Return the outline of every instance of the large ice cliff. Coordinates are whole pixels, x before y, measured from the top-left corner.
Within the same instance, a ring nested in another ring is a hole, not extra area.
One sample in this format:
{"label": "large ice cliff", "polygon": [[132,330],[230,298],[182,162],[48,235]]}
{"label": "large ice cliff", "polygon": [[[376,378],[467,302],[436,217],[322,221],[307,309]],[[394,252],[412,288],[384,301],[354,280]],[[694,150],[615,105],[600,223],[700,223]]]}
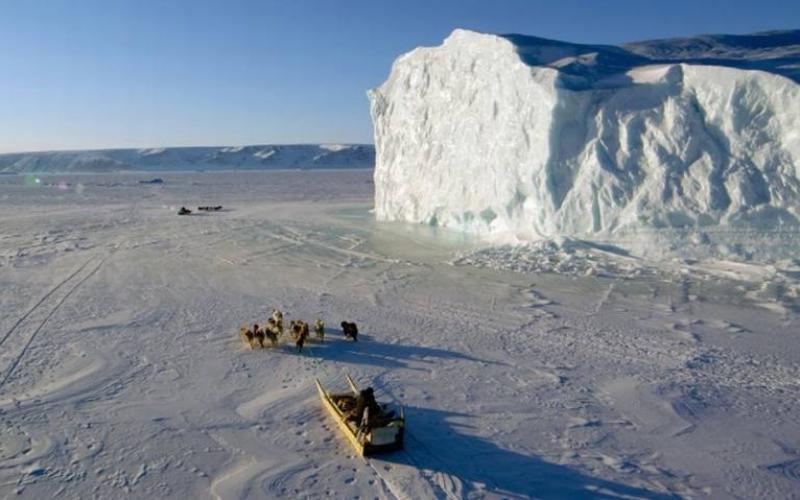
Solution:
{"label": "large ice cliff", "polygon": [[369,92],[376,144],[375,211],[378,219],[418,222],[525,241],[561,236],[595,239],[665,228],[714,230],[775,229],[798,226],[800,211],[800,31],[771,32],[744,36],[713,36],[646,42],[620,46],[582,45],[517,35],[495,35],[456,30],[438,47],[416,49],[396,59],[387,82]]}

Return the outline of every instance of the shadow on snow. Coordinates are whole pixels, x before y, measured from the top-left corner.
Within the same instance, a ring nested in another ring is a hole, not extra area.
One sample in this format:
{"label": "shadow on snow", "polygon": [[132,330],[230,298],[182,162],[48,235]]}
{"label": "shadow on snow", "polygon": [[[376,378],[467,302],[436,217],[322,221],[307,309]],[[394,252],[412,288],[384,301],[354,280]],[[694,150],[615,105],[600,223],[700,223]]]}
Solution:
{"label": "shadow on snow", "polygon": [[[501,448],[495,444],[482,438],[458,432],[457,427],[470,427],[447,421],[454,418],[465,419],[471,415],[416,407],[405,407],[407,426],[405,451],[379,456],[375,460],[391,463],[401,463],[434,474],[439,473],[458,478],[463,484],[462,497],[468,497],[471,493],[497,495],[507,498],[579,499],[592,498],[631,498],[664,499],[679,498],[674,495],[656,492],[589,476],[567,466],[545,462],[535,456]],[[440,487],[436,497],[443,498],[452,497]]]}
{"label": "shadow on snow", "polygon": [[479,359],[463,354],[445,349],[411,345],[396,344],[379,342],[369,335],[359,334],[359,340],[355,342],[343,339],[343,331],[336,329],[326,329],[326,340],[322,343],[313,342],[305,344],[313,355],[329,361],[334,361],[358,365],[372,365],[387,368],[402,368],[413,369],[408,366],[408,362],[433,363],[444,359],[459,360],[492,364],[498,362]]}
{"label": "shadow on snow", "polygon": [[[407,465],[427,474],[445,474],[459,479],[463,485],[463,498],[471,493],[497,495],[508,498],[580,499],[589,498],[627,498],[670,499],[679,497],[592,477],[570,467],[546,462],[533,455],[502,448],[484,438],[457,431],[471,426],[452,421],[469,419],[473,415],[425,408],[404,406],[407,426],[405,451],[376,457],[378,461]],[[345,341],[341,330],[327,329],[325,343],[311,343],[313,355],[322,359],[346,363],[376,365],[385,368],[407,368],[410,361],[432,363],[445,359],[454,359],[485,363],[495,363],[445,349],[378,342],[368,335],[359,335],[359,342]],[[453,494],[433,484],[439,498],[450,498]]]}

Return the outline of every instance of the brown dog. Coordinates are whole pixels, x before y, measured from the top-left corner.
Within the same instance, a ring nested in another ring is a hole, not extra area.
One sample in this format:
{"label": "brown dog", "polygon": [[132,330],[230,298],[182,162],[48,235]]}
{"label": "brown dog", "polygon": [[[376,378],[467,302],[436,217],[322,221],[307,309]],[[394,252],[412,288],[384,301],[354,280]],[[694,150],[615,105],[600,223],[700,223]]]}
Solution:
{"label": "brown dog", "polygon": [[282,329],[278,327],[277,322],[271,316],[267,321],[267,325],[265,329],[267,337],[272,341],[273,345],[277,345],[278,340],[282,333]]}
{"label": "brown dog", "polygon": [[248,326],[244,325],[240,329],[240,336],[245,344],[249,346],[252,350],[253,346],[253,341],[254,335],[252,331],[250,330]]}
{"label": "brown dog", "polygon": [[274,347],[278,345],[278,335],[276,331],[269,328],[265,328],[264,330],[264,334],[266,338],[270,340],[272,346]]}
{"label": "brown dog", "polygon": [[309,335],[309,325],[303,320],[292,320],[290,323],[290,331],[292,332],[292,336],[295,341],[298,351],[302,351],[302,348],[305,342]]}
{"label": "brown dog", "polygon": [[290,332],[291,330],[293,340],[297,341],[301,337],[303,333],[304,327],[305,322],[301,320],[291,320],[290,325]]}
{"label": "brown dog", "polygon": [[323,341],[324,341],[324,323],[321,319],[317,319],[314,326],[315,334],[318,340]]}
{"label": "brown dog", "polygon": [[262,349],[264,346],[265,333],[263,329],[260,328],[258,324],[254,324],[253,329],[253,339],[254,343],[258,345]]}

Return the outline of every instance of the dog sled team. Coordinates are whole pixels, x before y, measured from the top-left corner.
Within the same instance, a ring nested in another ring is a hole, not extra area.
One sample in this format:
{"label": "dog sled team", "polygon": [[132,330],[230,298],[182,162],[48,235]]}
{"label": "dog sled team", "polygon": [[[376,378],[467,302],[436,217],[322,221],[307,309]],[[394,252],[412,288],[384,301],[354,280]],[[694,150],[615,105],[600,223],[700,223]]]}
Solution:
{"label": "dog sled team", "polygon": [[[196,208],[200,211],[209,212],[222,210],[222,205],[216,205],[214,206],[199,206]],[[177,214],[180,215],[189,215],[193,214],[192,210],[191,210],[184,206],[182,206],[179,210]]]}
{"label": "dog sled team", "polygon": [[[253,324],[252,326],[244,325],[240,327],[240,335],[244,343],[252,349],[267,347],[267,340],[271,347],[277,347],[282,336],[286,333],[290,335],[300,353],[310,336],[310,327],[308,323],[301,319],[289,321],[288,329],[284,330],[283,312],[274,308],[265,325]],[[343,321],[341,325],[345,337],[357,341],[358,331],[356,323]],[[325,324],[321,319],[317,319],[313,326],[315,336],[317,341],[324,342],[325,330]]]}

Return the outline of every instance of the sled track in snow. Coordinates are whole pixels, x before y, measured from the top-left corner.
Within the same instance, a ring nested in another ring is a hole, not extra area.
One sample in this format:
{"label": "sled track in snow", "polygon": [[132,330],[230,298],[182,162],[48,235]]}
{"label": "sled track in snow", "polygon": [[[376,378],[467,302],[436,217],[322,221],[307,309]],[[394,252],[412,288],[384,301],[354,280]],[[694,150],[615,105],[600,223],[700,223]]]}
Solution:
{"label": "sled track in snow", "polygon": [[6,333],[0,341],[0,348],[9,337],[19,326],[23,322],[55,293],[69,281],[89,265],[93,258],[88,260],[66,278],[60,282],[54,287],[52,288],[17,321]]}
{"label": "sled track in snow", "polygon": [[[406,428],[405,432],[406,442],[413,441],[416,449],[421,451],[441,466],[441,471],[432,474],[428,474],[429,468],[424,465],[422,459],[414,457],[407,446],[395,453],[405,456],[407,460],[406,465],[412,468],[419,480],[427,484],[438,498],[444,497],[450,500],[457,500],[464,497],[463,484],[461,478],[453,472],[451,467],[436,454],[422,441],[418,439]],[[365,457],[365,462],[382,482],[388,491],[398,499],[405,499],[414,497],[404,492],[402,487],[396,486],[391,480],[386,478],[374,465],[371,458]],[[390,396],[393,401],[400,401],[384,383],[375,383],[380,390]]]}
{"label": "sled track in snow", "polygon": [[[13,332],[25,329],[19,327],[25,324],[31,316],[35,316],[30,320],[32,332],[19,351],[4,370],[0,384],[0,389],[3,388],[27,352],[30,346],[48,321],[68,298],[84,283],[95,274],[105,262],[105,258],[102,259],[86,273],[82,272],[97,258],[93,257],[87,261],[65,279],[55,286],[18,320],[6,334],[0,342],[2,347]],[[49,312],[40,319],[34,313],[41,310],[42,306],[49,302],[56,302]],[[56,293],[70,282],[76,283],[59,297]],[[48,300],[53,297],[53,301]]]}
{"label": "sled track in snow", "polygon": [[[297,246],[310,245],[350,257],[360,258],[377,262],[392,263],[399,263],[398,260],[389,258],[375,254],[351,249],[341,248],[332,244],[310,238],[294,231],[290,228],[285,226],[279,226],[277,231],[262,226],[262,233],[269,237],[289,243]],[[278,231],[281,231],[287,234],[282,234]]]}
{"label": "sled track in snow", "polygon": [[406,437],[413,441],[417,449],[421,450],[441,466],[442,471],[434,474],[434,478],[422,472],[426,470],[426,467],[406,449],[402,450],[423,478],[430,483],[434,490],[438,490],[449,500],[457,500],[462,497],[462,481],[449,465],[438,456],[422,441],[413,436],[410,432],[406,432]]}
{"label": "sled track in snow", "polygon": [[[406,437],[414,441],[415,445],[422,448],[425,454],[429,455],[432,459],[441,465],[443,470],[439,472],[431,472],[429,468],[425,466],[406,449],[394,452],[395,454],[404,456],[405,460],[398,462],[413,470],[414,481],[425,483],[436,496],[436,498],[445,498],[449,500],[457,500],[463,497],[463,491],[461,479],[453,472],[447,464],[434,454],[419,440],[413,437],[406,431]],[[392,478],[387,478],[373,462],[374,457],[364,457],[364,462],[381,482],[385,493],[392,495],[396,500],[403,500],[416,498],[415,494],[407,492],[403,484],[398,485]]]}
{"label": "sled track in snow", "polygon": [[781,475],[791,480],[800,481],[800,459],[795,459],[773,465],[767,466],[766,469],[771,472]]}

